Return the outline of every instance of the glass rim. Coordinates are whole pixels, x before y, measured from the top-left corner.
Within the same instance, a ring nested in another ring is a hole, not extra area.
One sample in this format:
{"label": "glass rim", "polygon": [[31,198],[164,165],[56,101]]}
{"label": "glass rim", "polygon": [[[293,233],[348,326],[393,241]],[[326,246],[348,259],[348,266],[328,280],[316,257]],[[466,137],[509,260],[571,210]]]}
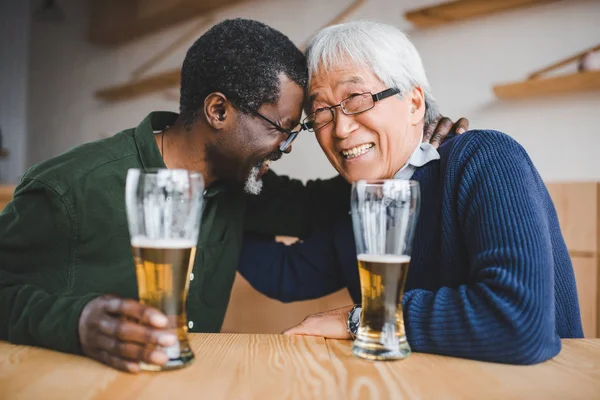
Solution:
{"label": "glass rim", "polygon": [[410,186],[419,186],[419,182],[415,180],[397,179],[375,179],[371,180],[362,180],[354,181],[352,184],[353,187],[358,185],[365,186],[383,186],[385,183],[390,182],[404,182]]}

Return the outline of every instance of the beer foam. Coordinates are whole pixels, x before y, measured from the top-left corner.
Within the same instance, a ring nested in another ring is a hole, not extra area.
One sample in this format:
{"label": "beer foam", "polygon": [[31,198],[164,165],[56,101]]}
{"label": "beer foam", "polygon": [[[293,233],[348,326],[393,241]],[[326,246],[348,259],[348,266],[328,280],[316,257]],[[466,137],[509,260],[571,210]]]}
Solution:
{"label": "beer foam", "polygon": [[167,249],[187,249],[192,248],[196,246],[196,241],[188,239],[180,239],[176,238],[170,239],[154,239],[141,236],[138,236],[131,238],[131,245],[134,247],[146,248]]}
{"label": "beer foam", "polygon": [[374,254],[359,254],[357,257],[358,261],[368,262],[387,263],[406,263],[410,262],[411,258],[410,256],[406,255]]}

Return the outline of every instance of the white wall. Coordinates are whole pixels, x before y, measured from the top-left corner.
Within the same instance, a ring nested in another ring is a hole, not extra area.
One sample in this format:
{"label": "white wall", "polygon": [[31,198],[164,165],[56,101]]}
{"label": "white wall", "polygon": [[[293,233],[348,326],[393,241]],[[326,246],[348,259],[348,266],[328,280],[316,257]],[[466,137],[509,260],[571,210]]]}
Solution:
{"label": "white wall", "polygon": [[9,155],[5,158],[0,158],[0,183],[7,182],[16,182],[22,174],[26,165],[27,103],[28,70],[29,54],[29,7],[27,1],[1,1],[0,6],[0,126],[3,136],[3,146],[9,150]]}
{"label": "white wall", "polygon": [[[375,19],[396,25],[409,32],[423,58],[434,92],[444,113],[453,119],[467,115],[473,128],[492,128],[508,132],[526,147],[545,180],[600,180],[599,134],[600,124],[600,92],[596,92],[514,102],[501,102],[494,98],[491,88],[494,83],[523,79],[530,72],[600,42],[600,2],[592,0],[568,0],[426,30],[415,30],[401,17],[404,10],[433,3],[437,0],[370,0],[352,18]],[[99,88],[128,80],[132,70],[187,29],[194,22],[115,48],[103,48],[86,43],[87,10],[85,2],[80,0],[62,0],[66,15],[65,23],[53,25],[34,23],[32,29],[29,116],[29,164],[51,157],[79,143],[97,139],[137,124],[149,111],[157,109],[177,110],[177,104],[160,94],[122,103],[104,103],[94,98],[93,91]],[[340,12],[351,0],[255,0],[217,13],[216,18],[241,17],[258,19],[282,31],[298,44],[303,43],[317,29]],[[334,173],[309,132],[295,142],[293,153],[277,163],[276,171],[304,179],[330,176]],[[153,70],[158,71],[179,66],[187,49],[182,48]]]}

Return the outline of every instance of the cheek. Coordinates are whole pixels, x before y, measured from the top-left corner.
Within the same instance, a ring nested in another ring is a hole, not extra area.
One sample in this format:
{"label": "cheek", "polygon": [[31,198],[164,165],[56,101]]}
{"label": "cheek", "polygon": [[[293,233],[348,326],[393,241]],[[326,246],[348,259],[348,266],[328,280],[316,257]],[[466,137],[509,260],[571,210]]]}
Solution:
{"label": "cheek", "polygon": [[331,163],[335,158],[336,153],[333,147],[334,145],[331,135],[326,134],[322,133],[316,133],[316,137],[319,144],[322,150],[326,155]]}
{"label": "cheek", "polygon": [[241,132],[242,137],[242,141],[238,146],[238,153],[241,157],[243,159],[253,163],[257,161],[256,159],[275,151],[281,141],[277,135],[273,135],[269,133],[248,127]]}
{"label": "cheek", "polygon": [[231,153],[235,155],[235,161],[237,164],[237,168],[244,174],[251,168],[255,165],[260,155],[266,153],[255,143],[247,143],[240,146],[235,149],[231,149]]}
{"label": "cheek", "polygon": [[409,121],[407,109],[401,105],[400,106],[390,107],[381,107],[378,109],[374,109],[372,113],[366,113],[361,118],[360,123],[373,133],[373,140],[378,147],[378,151],[381,157],[388,160],[392,155],[401,150],[407,131],[407,125]]}

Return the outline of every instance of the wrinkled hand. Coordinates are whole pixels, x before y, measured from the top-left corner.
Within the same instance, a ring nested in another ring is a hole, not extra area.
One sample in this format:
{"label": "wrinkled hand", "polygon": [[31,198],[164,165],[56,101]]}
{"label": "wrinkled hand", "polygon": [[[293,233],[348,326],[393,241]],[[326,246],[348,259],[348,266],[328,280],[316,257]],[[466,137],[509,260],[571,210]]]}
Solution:
{"label": "wrinkled hand", "polygon": [[85,306],[80,317],[78,327],[80,341],[83,352],[87,356],[119,370],[130,372],[139,372],[140,368],[138,363],[142,361],[149,364],[164,365],[168,360],[167,354],[155,346],[170,346],[177,343],[177,338],[175,334],[164,330],[168,323],[166,316],[156,309],[141,304],[133,300],[123,299],[113,296],[103,296],[93,300]]}
{"label": "wrinkled hand", "polygon": [[352,339],[347,330],[347,318],[349,313],[353,306],[348,306],[325,312],[310,315],[303,320],[300,324],[283,332],[283,334],[289,334],[313,336],[321,336],[326,338],[339,339]]}
{"label": "wrinkled hand", "polygon": [[465,118],[461,118],[455,123],[451,120],[449,118],[440,116],[436,121],[430,124],[426,125],[424,129],[423,142],[432,144],[436,150],[449,134],[454,132],[457,134],[461,134],[465,132],[469,129],[469,121]]}

